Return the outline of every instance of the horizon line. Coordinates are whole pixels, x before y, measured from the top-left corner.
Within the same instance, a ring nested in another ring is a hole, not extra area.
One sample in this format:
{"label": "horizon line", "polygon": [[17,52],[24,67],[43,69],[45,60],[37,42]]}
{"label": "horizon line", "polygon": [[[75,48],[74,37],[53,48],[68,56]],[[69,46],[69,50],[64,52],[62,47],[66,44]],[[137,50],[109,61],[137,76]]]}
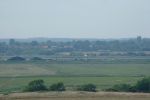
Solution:
{"label": "horizon line", "polygon": [[41,38],[46,39],[130,39],[139,37],[144,38],[150,38],[150,37],[146,37],[137,35],[138,36],[132,37],[119,37],[113,38],[115,37],[110,38],[104,37],[106,38],[102,37],[104,38],[92,37],[15,37],[9,38],[11,37],[7,38],[3,37],[1,38],[0,36],[0,39],[36,39],[40,38],[43,39]]}

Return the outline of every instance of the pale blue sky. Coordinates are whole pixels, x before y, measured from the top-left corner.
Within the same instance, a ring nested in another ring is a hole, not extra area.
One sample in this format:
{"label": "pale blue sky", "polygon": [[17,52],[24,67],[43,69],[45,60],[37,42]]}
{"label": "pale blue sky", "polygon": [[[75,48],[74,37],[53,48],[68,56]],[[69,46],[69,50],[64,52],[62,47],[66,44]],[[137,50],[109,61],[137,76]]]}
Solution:
{"label": "pale blue sky", "polygon": [[16,38],[39,37],[57,37],[64,38],[62,37],[73,38],[120,38],[135,37],[139,35],[146,37],[150,37],[150,0],[0,0],[0,38]]}

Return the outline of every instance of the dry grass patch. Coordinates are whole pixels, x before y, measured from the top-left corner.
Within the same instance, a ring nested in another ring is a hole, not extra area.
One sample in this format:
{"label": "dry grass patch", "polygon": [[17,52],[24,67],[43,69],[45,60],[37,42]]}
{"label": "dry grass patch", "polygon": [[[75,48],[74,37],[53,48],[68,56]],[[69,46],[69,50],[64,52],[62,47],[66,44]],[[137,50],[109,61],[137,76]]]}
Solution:
{"label": "dry grass patch", "polygon": [[72,92],[66,91],[68,92],[50,92],[40,93],[36,92],[30,93],[15,93],[7,95],[2,95],[0,96],[0,100],[149,100],[150,98],[150,94],[148,93],[125,93],[109,92],[98,92],[94,93],[86,92]]}

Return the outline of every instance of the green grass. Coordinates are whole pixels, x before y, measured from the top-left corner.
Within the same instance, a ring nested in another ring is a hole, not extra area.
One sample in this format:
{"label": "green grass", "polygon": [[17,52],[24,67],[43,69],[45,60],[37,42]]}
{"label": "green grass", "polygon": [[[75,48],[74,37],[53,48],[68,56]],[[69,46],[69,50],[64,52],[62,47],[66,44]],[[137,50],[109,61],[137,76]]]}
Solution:
{"label": "green grass", "polygon": [[58,64],[46,62],[20,62],[16,63],[6,62],[4,63],[0,63],[0,77],[8,77],[13,76],[11,77],[22,76],[76,76],[74,75],[79,76],[150,76],[149,69],[150,71],[150,63],[142,64],[138,64],[134,63],[130,64],[126,63],[120,64],[83,64]]}
{"label": "green grass", "polygon": [[150,76],[150,64],[149,62],[137,63],[139,62],[129,63],[99,63],[95,64],[91,63],[54,63],[43,61],[39,62],[0,62],[0,91],[3,92],[19,91],[23,89],[28,83],[30,81],[37,79],[43,79],[48,87],[50,85],[53,83],[60,82],[64,82],[68,89],[73,89],[70,87],[73,87],[84,84],[91,83],[96,84],[99,90],[103,89],[108,88],[116,84],[122,83],[126,83],[133,84],[138,80],[144,77],[145,76]]}

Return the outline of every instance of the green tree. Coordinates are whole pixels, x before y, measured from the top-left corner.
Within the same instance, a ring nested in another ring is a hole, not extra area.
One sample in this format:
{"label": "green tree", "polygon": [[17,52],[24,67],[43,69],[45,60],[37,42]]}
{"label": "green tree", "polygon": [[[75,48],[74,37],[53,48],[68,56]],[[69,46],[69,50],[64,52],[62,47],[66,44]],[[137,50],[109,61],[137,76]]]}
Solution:
{"label": "green tree", "polygon": [[47,90],[46,86],[44,85],[44,81],[42,80],[33,80],[35,81],[31,81],[28,85],[25,90],[28,91],[33,91],[31,92],[36,91],[43,91]]}
{"label": "green tree", "polygon": [[142,80],[138,81],[136,85],[135,85],[137,92],[150,92],[150,77],[148,78],[143,78]]}
{"label": "green tree", "polygon": [[65,91],[66,90],[64,84],[62,82],[58,82],[60,83],[52,84],[49,89],[51,91]]}
{"label": "green tree", "polygon": [[111,88],[105,90],[107,91],[112,91],[125,92],[148,92],[146,93],[150,92],[150,77],[146,78],[144,78],[136,83],[136,84],[132,86],[128,84],[123,84],[115,85]]}

